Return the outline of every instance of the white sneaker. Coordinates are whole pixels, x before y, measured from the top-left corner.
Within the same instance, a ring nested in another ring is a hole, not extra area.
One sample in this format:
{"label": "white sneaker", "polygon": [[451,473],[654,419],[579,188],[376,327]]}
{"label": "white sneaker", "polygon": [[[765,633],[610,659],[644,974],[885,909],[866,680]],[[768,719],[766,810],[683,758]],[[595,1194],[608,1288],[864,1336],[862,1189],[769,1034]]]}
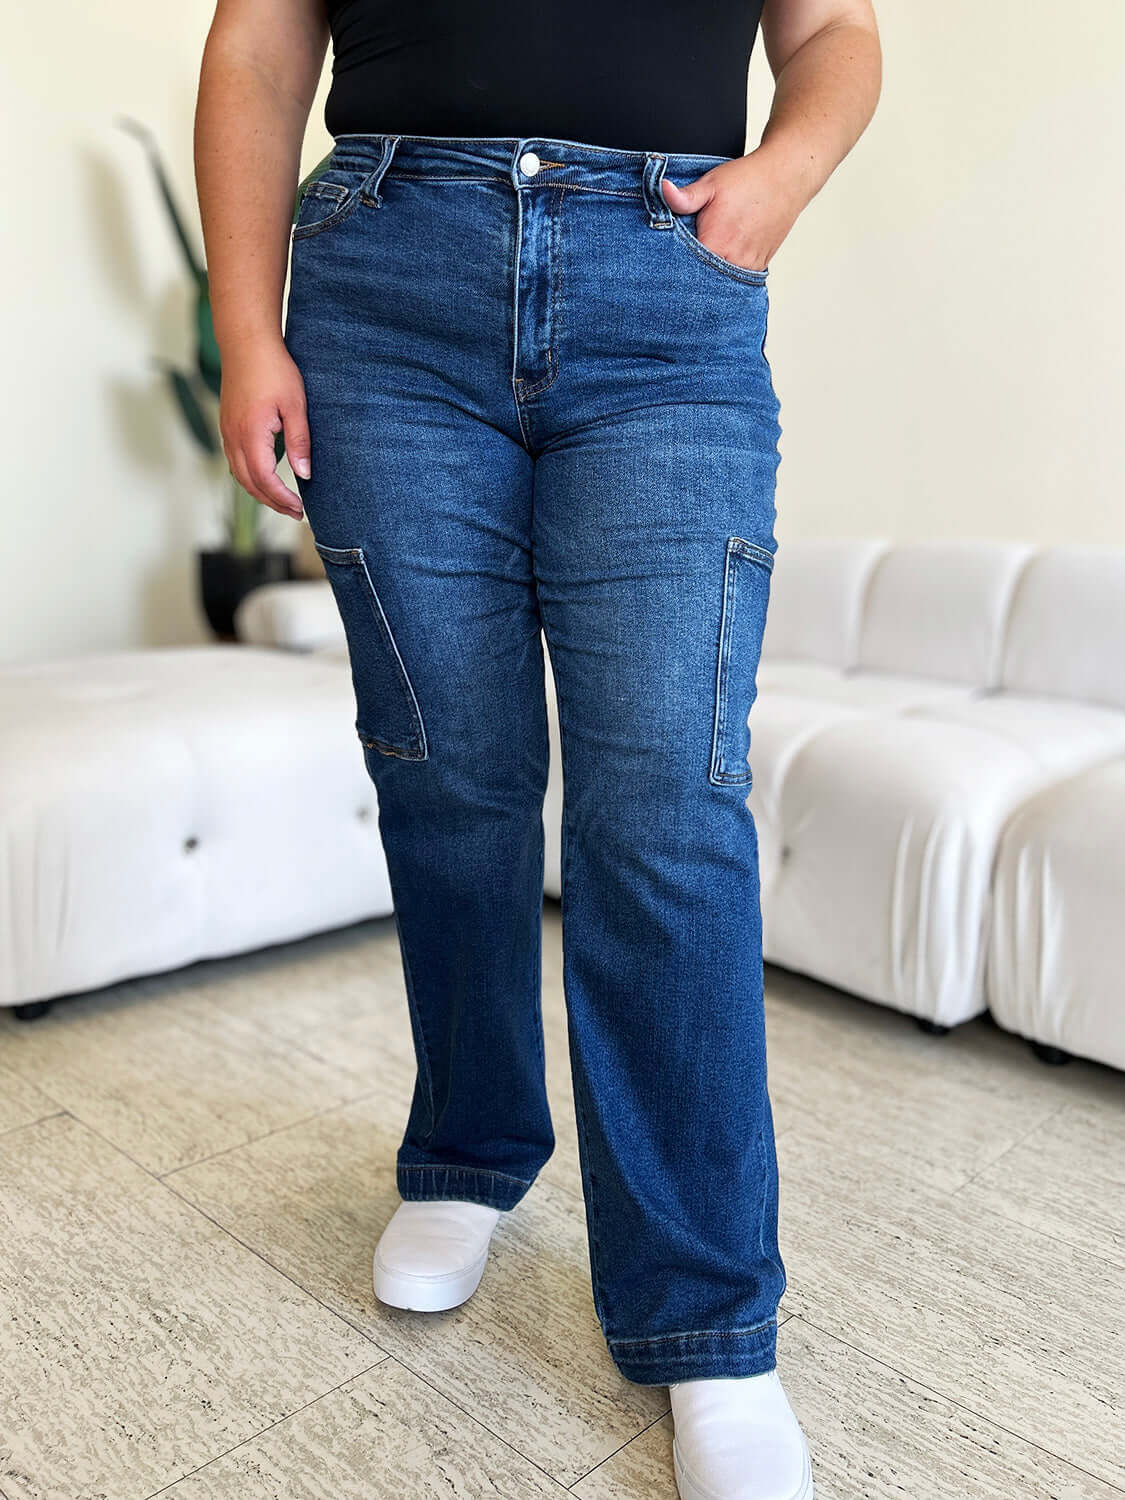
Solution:
{"label": "white sneaker", "polygon": [[752,1377],[701,1379],[670,1384],[669,1390],[674,1422],[673,1449],[676,1481],[681,1500],[814,1500],[811,1461],[806,1439],[775,1370]]}
{"label": "white sneaker", "polygon": [[401,1202],[380,1236],[374,1253],[373,1280],[375,1295],[380,1301],[396,1307],[424,1311],[450,1310],[466,1300],[477,1289],[486,1265],[490,1239],[502,1211],[481,1204],[459,1200],[410,1200]]}

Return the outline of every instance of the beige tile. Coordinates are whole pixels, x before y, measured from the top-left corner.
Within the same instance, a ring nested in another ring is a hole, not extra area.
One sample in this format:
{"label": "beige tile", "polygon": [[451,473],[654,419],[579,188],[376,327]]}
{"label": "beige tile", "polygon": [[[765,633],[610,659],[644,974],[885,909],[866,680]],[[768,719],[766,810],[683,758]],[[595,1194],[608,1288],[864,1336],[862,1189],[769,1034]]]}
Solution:
{"label": "beige tile", "polygon": [[1063,1069],[1045,1068],[1021,1041],[978,1019],[939,1038],[923,1034],[910,1018],[772,968],[767,971],[768,1062],[771,1094],[778,1133],[810,1119],[821,1132],[835,1135],[844,1148],[883,1159],[897,1171],[945,1191],[957,1191],[1029,1135],[1079,1098],[1094,1108],[1122,1107],[1125,1081],[1120,1075],[1116,1101],[1106,1077],[1110,1070],[1078,1062]]}
{"label": "beige tile", "polygon": [[464,1309],[449,1315],[447,1329],[410,1314],[389,1310],[393,1333],[380,1320],[380,1336],[391,1350],[559,1481],[567,1485],[646,1426],[667,1407],[667,1390],[627,1382],[612,1365],[592,1304],[583,1207],[575,1197],[540,1182],[497,1235],[493,1274]]}
{"label": "beige tile", "polygon": [[572,1493],[579,1500],[678,1500],[673,1463],[673,1421],[669,1411],[570,1488]]}
{"label": "beige tile", "polygon": [[227,1015],[249,1021],[279,1040],[298,1044],[307,1052],[375,1087],[388,1060],[413,1068],[413,1052],[399,946],[393,918],[388,916],[263,952],[240,955],[208,964],[200,977],[197,998]]}
{"label": "beige tile", "polygon": [[613,1366],[595,1317],[590,1290],[584,1215],[580,1202],[541,1180],[498,1228],[483,1284],[465,1305],[444,1314],[413,1314],[377,1303],[371,1290],[370,1265],[375,1240],[399,1200],[394,1183],[394,1158],[400,1137],[399,1118],[384,1099],[368,1099],[179,1172],[167,1180],[172,1186],[453,1400],[457,1405],[561,1482],[568,1484],[641,1430],[666,1404],[666,1391],[625,1381]]}
{"label": "beige tile", "polygon": [[[414,1065],[396,935],[391,918],[100,992],[28,1026],[0,1026],[0,1197],[18,1228],[0,1233],[0,1411],[17,1422],[0,1419],[0,1494],[7,1500],[140,1500],[192,1469],[182,1495],[283,1496],[553,1494],[559,1481],[587,1500],[674,1500],[667,1391],[621,1381],[607,1354],[590,1298],[561,974],[558,905],[546,903],[543,957],[548,1087],[559,1145],[532,1194],[500,1225],[485,1283],[465,1307],[433,1317],[380,1307],[370,1291],[370,1251],[397,1200],[393,1162],[409,1104]],[[1046,1069],[1020,1040],[978,1020],[940,1039],[923,1035],[909,1018],[770,967],[767,971],[770,1082],[780,1140],[782,1245],[790,1280],[779,1343],[786,1386],[810,1433],[820,1499],[1106,1500],[1125,1489],[1121,1391],[1125,1389],[1121,1074],[1083,1062]],[[159,1185],[57,1109],[70,1108],[156,1170],[194,1162]],[[261,1261],[174,1195],[189,1197],[261,1254]]]}
{"label": "beige tile", "polygon": [[955,1057],[914,1057],[908,1065],[888,1055],[885,1048],[841,1045],[840,1037],[822,1036],[816,1028],[791,1027],[777,1016],[777,1005],[771,1022],[767,1052],[770,1092],[777,1132],[810,1123],[823,1134],[835,1137],[842,1148],[882,1160],[904,1174],[943,1191],[955,1191],[1061,1108],[1056,1098],[1042,1099],[1029,1090],[991,1093],[960,1076]]}
{"label": "beige tile", "polygon": [[1125,1364],[1125,1281],[1117,1265],[1012,1222],[959,1195],[948,1195],[898,1176],[887,1163],[845,1150],[830,1135],[811,1136],[804,1127],[788,1131],[781,1140],[781,1249],[790,1278],[785,1307],[934,1391],[1113,1484],[1125,1485],[1125,1446],[1121,1442]]}
{"label": "beige tile", "polygon": [[[784,1325],[779,1338],[779,1367],[789,1397],[809,1441],[818,1500],[1024,1500],[1115,1500],[1121,1492],[860,1353],[795,1317]],[[673,1422],[668,1415],[571,1488],[578,1500],[676,1500],[672,1454]]]}
{"label": "beige tile", "polygon": [[34,1085],[6,1068],[0,1066],[0,1133],[35,1122],[59,1111],[60,1106]]}
{"label": "beige tile", "polygon": [[1009,1150],[999,1162],[984,1171],[958,1193],[958,1197],[1125,1267],[1125,1075],[1121,1075],[1122,1107],[1113,1112],[1077,1104],[1063,1109]]}
{"label": "beige tile", "polygon": [[139,1500],[368,1368],[383,1353],[78,1122],[61,1114],[0,1137],[0,1275],[5,1305],[0,1327],[0,1492],[9,1500]]}
{"label": "beige tile", "polygon": [[795,1317],[785,1324],[779,1343],[779,1365],[787,1392],[810,1441],[818,1500],[952,1500],[1060,1500],[1113,1500],[1120,1492],[1052,1454],[853,1349]]}
{"label": "beige tile", "polygon": [[1079,1100],[1120,1107],[1122,1075],[1097,1064],[1076,1059],[1065,1067],[1049,1067],[1037,1060],[1026,1041],[995,1026],[984,1013],[939,1037],[923,1033],[911,1016],[769,964],[766,969],[767,1020],[775,1047],[800,1059],[802,1049],[815,1044],[819,1058],[818,1069],[830,1068],[834,1052],[848,1053],[859,1061],[866,1059],[880,1090],[911,1078],[919,1072],[951,1075],[994,1098],[1035,1099],[1047,1111]]}
{"label": "beige tile", "polygon": [[169,1500],[382,1500],[531,1500],[565,1496],[567,1492],[392,1358],[383,1363],[166,1491]]}
{"label": "beige tile", "polygon": [[[779,1337],[779,1366],[787,1393],[808,1439],[813,1460],[817,1500],[1006,1500],[1116,1500],[1121,1491],[905,1377],[795,1317],[784,1324]],[[577,1500],[677,1500],[672,1454],[673,1422],[669,1413],[570,1488]]]}
{"label": "beige tile", "polygon": [[47,1017],[20,1027],[3,1048],[4,1065],[49,1093],[56,1101],[157,1175],[216,1153],[363,1094],[365,1083],[293,1045],[273,1038],[235,1016],[223,1015],[197,997],[207,965],[174,974],[136,981],[57,1005]]}
{"label": "beige tile", "polygon": [[395,1182],[395,1155],[399,1141],[402,1092],[385,1091],[167,1176],[164,1182],[357,1326],[375,1329],[371,1261],[376,1238],[399,1199]]}

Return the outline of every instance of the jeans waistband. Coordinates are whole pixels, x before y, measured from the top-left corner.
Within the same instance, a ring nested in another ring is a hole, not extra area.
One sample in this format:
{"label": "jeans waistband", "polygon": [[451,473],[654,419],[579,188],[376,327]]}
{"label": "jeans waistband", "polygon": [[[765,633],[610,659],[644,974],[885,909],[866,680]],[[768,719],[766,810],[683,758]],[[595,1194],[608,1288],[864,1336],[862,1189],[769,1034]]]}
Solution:
{"label": "jeans waistband", "polygon": [[559,184],[595,191],[640,194],[645,183],[658,182],[665,172],[680,185],[731,158],[722,155],[619,149],[583,142],[541,136],[480,138],[382,133],[346,134],[337,135],[331,159],[335,167],[352,167],[394,175],[427,177],[435,180],[506,181],[518,188],[550,187]]}

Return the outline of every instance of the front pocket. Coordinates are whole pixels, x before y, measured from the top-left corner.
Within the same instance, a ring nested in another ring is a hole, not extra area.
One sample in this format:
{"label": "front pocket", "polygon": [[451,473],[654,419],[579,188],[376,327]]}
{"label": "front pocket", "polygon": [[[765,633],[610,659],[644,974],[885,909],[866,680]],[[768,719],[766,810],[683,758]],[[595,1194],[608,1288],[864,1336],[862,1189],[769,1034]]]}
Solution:
{"label": "front pocket", "polygon": [[329,169],[340,181],[323,174],[304,185],[297,202],[292,231],[292,240],[298,241],[331,229],[345,220],[356,206],[362,174],[340,172],[335,169]]}
{"label": "front pocket", "polygon": [[364,746],[384,754],[414,760],[428,758],[428,743],[416,695],[369,571],[363,548],[336,548],[313,542],[324,563],[345,631],[357,706],[356,730]]}
{"label": "front pocket", "polygon": [[[674,238],[681,242],[705,263],[733,279],[755,286],[765,286],[769,273],[768,268],[758,269],[743,267],[720,256],[703,243],[693,231],[697,215],[673,215]],[[685,221],[691,221],[691,229]]]}
{"label": "front pocket", "polygon": [[752,775],[748,759],[750,744],[749,716],[756,694],[756,685],[773,565],[773,553],[759,545],[737,537],[729,537],[726,544],[714,701],[712,747],[709,779],[714,785],[751,784]]}

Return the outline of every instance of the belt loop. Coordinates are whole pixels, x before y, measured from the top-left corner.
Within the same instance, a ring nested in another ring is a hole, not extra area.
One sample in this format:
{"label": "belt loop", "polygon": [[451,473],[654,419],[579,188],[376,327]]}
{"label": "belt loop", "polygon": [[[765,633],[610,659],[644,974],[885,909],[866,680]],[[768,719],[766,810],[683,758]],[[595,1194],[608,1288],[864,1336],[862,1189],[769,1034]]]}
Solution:
{"label": "belt loop", "polygon": [[393,157],[396,148],[402,137],[398,135],[384,136],[381,157],[378,164],[360,185],[360,197],[371,206],[383,207],[383,200],[379,192],[379,185]]}
{"label": "belt loop", "polygon": [[668,158],[662,153],[648,152],[643,175],[643,193],[648,213],[650,227],[658,229],[670,229],[674,227],[674,217],[663,196],[661,186]]}

